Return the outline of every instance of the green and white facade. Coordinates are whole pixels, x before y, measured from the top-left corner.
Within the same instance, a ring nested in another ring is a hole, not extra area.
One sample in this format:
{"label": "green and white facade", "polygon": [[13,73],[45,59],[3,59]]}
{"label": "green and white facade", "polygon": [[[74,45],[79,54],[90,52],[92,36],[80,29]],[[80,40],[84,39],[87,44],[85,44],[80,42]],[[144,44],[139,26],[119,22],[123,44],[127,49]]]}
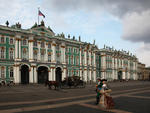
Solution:
{"label": "green and white facade", "polygon": [[69,36],[66,38],[63,33],[57,35],[52,31],[50,27],[46,28],[42,20],[41,25],[35,25],[30,29],[21,29],[17,24],[11,27],[4,26],[0,25],[0,82],[4,81],[5,82],[13,81],[15,83],[21,83],[25,84],[32,83],[44,83],[45,80],[61,81],[68,76],[72,76],[76,75],[81,77],[81,79],[87,82],[96,82],[97,77],[105,78],[111,80],[117,79],[121,76],[122,79],[137,79],[137,58],[124,52],[111,50],[106,48],[98,49],[96,45],[80,41],[80,36],[78,40]]}
{"label": "green and white facade", "polygon": [[101,71],[100,69],[101,77],[104,78],[105,78],[111,81],[112,80],[116,80],[120,79],[127,80],[137,80],[138,78],[137,74],[138,64],[138,59],[133,55],[128,52],[124,51],[125,50],[118,51],[112,48],[104,46],[104,47],[102,50],[101,48],[99,52],[101,59],[100,57],[101,61]]}

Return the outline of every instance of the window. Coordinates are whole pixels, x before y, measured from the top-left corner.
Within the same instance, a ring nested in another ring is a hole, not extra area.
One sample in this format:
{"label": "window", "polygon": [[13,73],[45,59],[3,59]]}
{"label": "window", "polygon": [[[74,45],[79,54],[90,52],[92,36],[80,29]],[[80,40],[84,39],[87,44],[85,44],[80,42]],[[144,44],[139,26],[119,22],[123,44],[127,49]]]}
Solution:
{"label": "window", "polygon": [[44,61],[44,57],[45,51],[43,49],[41,52],[41,61]]}
{"label": "window", "polygon": [[25,38],[23,41],[23,45],[27,45],[27,40]]}
{"label": "window", "polygon": [[41,48],[44,48],[45,46],[43,40],[41,43]]}
{"label": "window", "polygon": [[37,61],[37,51],[35,49],[34,52],[33,56],[35,61]]}
{"label": "window", "polygon": [[13,67],[10,67],[10,77],[13,77]]}
{"label": "window", "polygon": [[4,79],[5,77],[5,67],[2,66],[1,69],[1,78]]}
{"label": "window", "polygon": [[3,59],[5,58],[5,50],[3,46],[0,51],[1,55],[0,53],[0,58]]}
{"label": "window", "polygon": [[10,50],[10,59],[13,59],[14,57],[14,51],[12,47]]}
{"label": "window", "polygon": [[10,44],[13,44],[14,42],[13,38],[10,38]]}
{"label": "window", "polygon": [[49,52],[48,57],[48,62],[51,62],[51,54]]}
{"label": "window", "polygon": [[51,48],[51,44],[49,42],[48,47],[49,48]]}
{"label": "window", "polygon": [[23,55],[22,57],[25,61],[27,58],[27,49],[25,48],[23,48]]}
{"label": "window", "polygon": [[1,43],[4,43],[5,42],[4,37],[1,37]]}
{"label": "window", "polygon": [[68,64],[68,55],[66,55],[66,64]]}
{"label": "window", "polygon": [[77,55],[76,58],[76,65],[79,65],[79,60]]}
{"label": "window", "polygon": [[33,44],[34,47],[37,47],[37,41],[34,41]]}

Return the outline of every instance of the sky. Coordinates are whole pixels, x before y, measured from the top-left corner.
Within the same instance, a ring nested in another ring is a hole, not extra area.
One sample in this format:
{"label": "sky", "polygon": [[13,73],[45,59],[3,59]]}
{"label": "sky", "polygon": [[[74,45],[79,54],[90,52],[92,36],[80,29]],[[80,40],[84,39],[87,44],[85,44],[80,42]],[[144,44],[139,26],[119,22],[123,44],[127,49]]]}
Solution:
{"label": "sky", "polygon": [[77,40],[80,35],[81,37],[81,41],[91,43],[95,40],[98,47],[101,48],[105,45],[112,47],[118,50],[122,50],[129,51],[136,56],[140,60],[138,61],[147,65],[145,66],[150,66],[150,25],[150,0],[0,0],[0,25],[5,25],[6,21],[9,21],[10,26],[18,22],[22,24],[22,29],[28,29],[32,27],[34,23],[38,21],[38,7],[40,7],[40,11],[45,15],[45,18],[41,17],[39,21],[44,20],[46,26],[50,26],[53,31],[57,34],[63,32],[67,38],[69,33],[72,38],[74,35]]}

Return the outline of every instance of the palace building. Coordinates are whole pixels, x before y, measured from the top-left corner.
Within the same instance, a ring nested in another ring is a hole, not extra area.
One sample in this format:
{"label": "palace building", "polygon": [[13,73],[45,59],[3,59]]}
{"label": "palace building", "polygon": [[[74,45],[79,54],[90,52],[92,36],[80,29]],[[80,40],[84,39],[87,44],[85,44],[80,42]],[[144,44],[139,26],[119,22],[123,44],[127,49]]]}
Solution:
{"label": "palace building", "polygon": [[83,81],[90,82],[96,82],[97,77],[105,78],[109,80],[126,79],[132,79],[137,80],[137,67],[138,61],[136,57],[124,51],[118,51],[108,47],[104,47],[103,49],[99,49],[95,44],[95,40],[93,44],[91,44],[86,42],[82,42],[80,36],[77,41],[76,37],[71,38],[69,34],[67,39],[64,34],[58,34],[56,35],[50,27],[45,27],[43,20],[40,25],[35,24],[32,28],[28,29],[22,29],[21,24],[17,23],[18,24],[9,27],[7,23],[7,26],[0,25],[0,82],[6,82],[12,81],[15,83],[27,84],[30,83],[43,83],[47,80],[58,81],[62,81],[65,77],[70,76],[80,76]]}

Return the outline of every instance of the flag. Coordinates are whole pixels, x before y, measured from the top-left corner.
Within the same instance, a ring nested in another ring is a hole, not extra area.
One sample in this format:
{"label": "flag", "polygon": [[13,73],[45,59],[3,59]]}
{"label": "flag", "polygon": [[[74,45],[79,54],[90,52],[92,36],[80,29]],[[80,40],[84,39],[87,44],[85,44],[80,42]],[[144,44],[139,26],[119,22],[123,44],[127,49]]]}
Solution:
{"label": "flag", "polygon": [[45,18],[45,15],[39,10],[39,14],[37,15],[42,16]]}

